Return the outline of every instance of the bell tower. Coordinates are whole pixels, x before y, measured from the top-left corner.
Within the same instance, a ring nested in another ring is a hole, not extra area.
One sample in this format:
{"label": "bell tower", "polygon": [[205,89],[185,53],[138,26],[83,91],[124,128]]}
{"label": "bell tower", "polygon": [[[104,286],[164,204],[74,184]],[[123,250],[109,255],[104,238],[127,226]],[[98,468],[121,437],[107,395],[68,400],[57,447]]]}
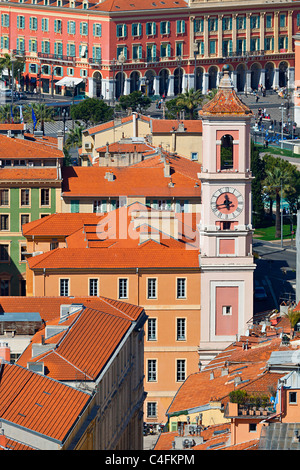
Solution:
{"label": "bell tower", "polygon": [[255,268],[252,253],[251,199],[250,142],[250,124],[252,112],[238,97],[229,76],[229,69],[225,66],[218,90],[213,99],[204,105],[200,112],[203,126],[203,154],[202,171],[199,176],[201,180],[201,221],[199,225],[200,239],[201,293],[201,326],[199,352],[201,362],[205,364],[236,339],[237,335],[244,334],[247,328],[246,323],[253,317],[253,272]]}

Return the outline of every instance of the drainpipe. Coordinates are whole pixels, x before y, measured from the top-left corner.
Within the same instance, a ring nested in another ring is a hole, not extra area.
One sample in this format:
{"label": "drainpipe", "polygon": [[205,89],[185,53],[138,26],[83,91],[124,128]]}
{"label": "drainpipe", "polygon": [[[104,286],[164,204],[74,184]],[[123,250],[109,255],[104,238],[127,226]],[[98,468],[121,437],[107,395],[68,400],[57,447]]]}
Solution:
{"label": "drainpipe", "polygon": [[137,304],[139,307],[139,269],[137,266],[136,270],[137,278]]}
{"label": "drainpipe", "polygon": [[43,268],[43,284],[44,284],[43,288],[44,294],[43,294],[45,298],[45,282],[46,272],[46,268]]}

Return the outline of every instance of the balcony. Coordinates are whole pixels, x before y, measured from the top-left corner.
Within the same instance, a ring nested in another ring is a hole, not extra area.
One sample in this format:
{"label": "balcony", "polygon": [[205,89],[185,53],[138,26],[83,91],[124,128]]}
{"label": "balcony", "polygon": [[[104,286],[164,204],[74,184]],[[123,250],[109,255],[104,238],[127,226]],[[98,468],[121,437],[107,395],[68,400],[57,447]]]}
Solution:
{"label": "balcony", "polygon": [[43,61],[49,62],[50,61],[57,62],[74,63],[76,59],[75,57],[59,54],[52,54],[40,53],[40,51],[37,55],[40,60]]}
{"label": "balcony", "polygon": [[224,417],[229,418],[239,418],[250,419],[269,416],[276,414],[276,409],[275,411],[274,405],[271,401],[271,397],[265,394],[258,393],[248,394],[245,390],[241,389],[237,389],[229,393],[230,402],[227,403],[226,408],[224,413]]}
{"label": "balcony", "polygon": [[97,66],[102,65],[102,60],[100,57],[99,59],[95,58],[88,58],[88,63],[92,66]]}

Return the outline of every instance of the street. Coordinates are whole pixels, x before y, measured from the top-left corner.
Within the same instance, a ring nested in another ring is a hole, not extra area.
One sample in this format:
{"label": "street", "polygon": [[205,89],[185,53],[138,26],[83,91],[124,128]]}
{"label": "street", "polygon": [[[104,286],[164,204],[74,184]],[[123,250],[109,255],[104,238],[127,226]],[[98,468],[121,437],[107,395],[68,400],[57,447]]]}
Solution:
{"label": "street", "polygon": [[253,245],[253,251],[260,256],[256,261],[257,268],[254,272],[254,287],[261,286],[265,288],[268,297],[266,300],[254,301],[254,315],[261,312],[275,309],[279,309],[280,303],[284,301],[295,300],[296,265],[296,251],[295,246],[291,246],[291,241],[285,241],[282,249],[280,243],[270,242],[259,240],[254,240]]}

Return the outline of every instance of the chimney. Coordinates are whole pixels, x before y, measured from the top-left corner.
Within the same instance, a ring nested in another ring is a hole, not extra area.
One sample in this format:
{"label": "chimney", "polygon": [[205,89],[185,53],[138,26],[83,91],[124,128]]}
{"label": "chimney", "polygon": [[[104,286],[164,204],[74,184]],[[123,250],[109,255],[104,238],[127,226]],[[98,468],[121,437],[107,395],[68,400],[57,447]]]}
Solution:
{"label": "chimney", "polygon": [[170,148],[171,153],[175,153],[176,149],[176,138],[175,127],[172,127],[171,142],[171,150]]}
{"label": "chimney", "polygon": [[137,137],[137,113],[135,112],[132,113],[133,121],[133,132],[132,137],[135,138]]}
{"label": "chimney", "polygon": [[9,347],[7,342],[0,342],[0,362],[1,364],[2,360],[6,362],[10,362],[10,347]]}
{"label": "chimney", "polygon": [[58,150],[63,150],[63,131],[59,130],[57,133],[57,140],[58,146]]}
{"label": "chimney", "polygon": [[170,177],[170,164],[169,160],[165,160],[164,163],[164,176],[166,177]]}

